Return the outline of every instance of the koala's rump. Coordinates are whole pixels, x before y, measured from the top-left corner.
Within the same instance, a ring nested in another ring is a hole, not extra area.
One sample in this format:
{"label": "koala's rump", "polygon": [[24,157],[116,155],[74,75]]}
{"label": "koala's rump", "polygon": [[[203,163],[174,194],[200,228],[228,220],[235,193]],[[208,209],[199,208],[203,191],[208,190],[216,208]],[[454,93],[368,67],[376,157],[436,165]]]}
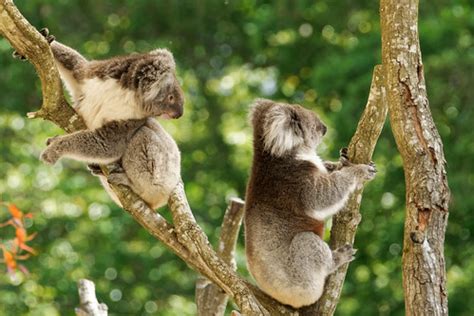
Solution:
{"label": "koala's rump", "polygon": [[132,184],[132,189],[145,201],[154,209],[162,206],[166,204],[169,196],[178,183],[180,176],[180,155],[179,150],[175,142],[171,137],[158,123],[150,121],[145,126],[141,127],[131,139],[129,144],[122,158],[122,165],[128,177]]}
{"label": "koala's rump", "polygon": [[263,207],[250,207],[246,211],[245,223],[246,233],[246,247],[248,266],[249,270],[262,290],[282,303],[298,307],[314,303],[321,296],[324,286],[324,281],[328,272],[327,259],[331,257],[331,251],[321,238],[312,232],[303,232],[293,226],[290,218],[277,215],[278,211],[272,211]]}

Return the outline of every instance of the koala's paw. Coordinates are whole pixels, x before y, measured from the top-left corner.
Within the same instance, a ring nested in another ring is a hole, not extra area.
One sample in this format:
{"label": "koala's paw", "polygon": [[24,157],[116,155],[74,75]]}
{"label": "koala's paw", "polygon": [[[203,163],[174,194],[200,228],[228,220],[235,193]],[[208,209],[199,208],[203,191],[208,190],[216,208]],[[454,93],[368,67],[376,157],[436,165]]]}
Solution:
{"label": "koala's paw", "polygon": [[92,175],[96,176],[100,176],[104,175],[99,165],[95,164],[89,164],[88,163],[87,168],[91,173]]}
{"label": "koala's paw", "polygon": [[355,255],[358,249],[354,249],[351,244],[345,244],[345,245],[334,250],[332,252],[335,268],[336,269],[342,265],[346,263],[350,262],[355,259]]}
{"label": "koala's paw", "polygon": [[40,160],[48,164],[53,165],[59,160],[60,156],[60,154],[55,150],[50,147],[49,147],[45,149],[40,156]]}
{"label": "koala's paw", "polygon": [[46,144],[47,146],[51,145],[54,141],[58,139],[59,135],[57,135],[52,137],[51,137],[46,140]]}
{"label": "koala's paw", "polygon": [[42,34],[45,38],[49,44],[55,40],[55,36],[54,36],[49,33],[49,29],[47,28],[41,28],[43,29],[39,30],[40,34]]}
{"label": "koala's paw", "polygon": [[131,186],[130,180],[129,179],[125,173],[111,173],[107,176],[107,180],[109,184],[114,185],[120,185]]}
{"label": "koala's paw", "polygon": [[339,154],[340,152],[340,158],[339,160],[342,166],[349,166],[351,164],[349,159],[348,156],[348,149],[347,147],[343,147],[342,149],[341,147]]}
{"label": "koala's paw", "polygon": [[375,178],[375,176],[377,172],[375,165],[373,162],[368,163],[370,164],[360,164],[356,166],[360,174],[359,175],[360,179],[363,181],[369,181]]}
{"label": "koala's paw", "polygon": [[13,58],[18,59],[22,61],[26,61],[27,59],[27,58],[19,53],[15,50],[14,52],[13,50],[12,56]]}
{"label": "koala's paw", "polygon": [[125,172],[122,166],[120,161],[116,161],[118,162],[114,162],[107,165],[107,167],[110,173],[123,173]]}

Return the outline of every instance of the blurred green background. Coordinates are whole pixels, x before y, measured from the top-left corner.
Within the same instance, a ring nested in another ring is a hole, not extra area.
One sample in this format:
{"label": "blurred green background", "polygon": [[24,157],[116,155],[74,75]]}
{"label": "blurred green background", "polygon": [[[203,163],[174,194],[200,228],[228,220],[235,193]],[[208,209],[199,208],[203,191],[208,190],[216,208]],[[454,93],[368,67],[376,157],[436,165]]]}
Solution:
{"label": "blurred green background", "polygon": [[[320,153],[323,158],[336,158],[340,147],[348,144],[366,102],[373,68],[380,60],[380,37],[378,1],[251,1],[154,1],[31,0],[17,2],[17,7],[36,28],[47,26],[57,39],[77,49],[87,57],[98,59],[165,46],[173,52],[178,64],[178,73],[186,94],[185,115],[179,120],[163,123],[181,147],[183,176],[189,201],[199,222],[215,244],[220,224],[229,196],[243,197],[251,159],[251,134],[246,117],[249,104],[258,96],[302,104],[317,111],[330,128]],[[113,204],[97,181],[81,163],[65,160],[53,167],[40,163],[38,158],[47,137],[63,133],[50,122],[25,119],[26,112],[37,110],[41,103],[39,81],[31,65],[11,58],[12,49],[6,40],[0,38],[0,198],[36,215],[28,230],[39,234],[31,244],[40,254],[24,262],[32,274],[12,283],[2,269],[0,273],[0,315],[71,315],[78,304],[76,280],[86,277],[96,281],[98,298],[108,304],[111,315],[194,315],[193,295],[196,274],[133,221],[129,215]],[[474,11],[470,0],[425,0],[420,3],[419,27],[428,92],[433,116],[444,142],[452,197],[445,249],[448,275],[450,315],[474,315],[474,268],[473,232],[474,228],[473,162],[474,54]],[[402,163],[387,123],[374,155],[379,171],[378,177],[366,188],[362,208],[363,218],[356,238],[357,258],[350,267],[336,315],[404,315],[401,275],[401,260],[404,214],[404,182]],[[239,270],[247,276],[241,239],[237,255]],[[2,228],[0,238],[10,238],[12,229]],[[1,209],[0,220],[7,219],[7,210]]]}

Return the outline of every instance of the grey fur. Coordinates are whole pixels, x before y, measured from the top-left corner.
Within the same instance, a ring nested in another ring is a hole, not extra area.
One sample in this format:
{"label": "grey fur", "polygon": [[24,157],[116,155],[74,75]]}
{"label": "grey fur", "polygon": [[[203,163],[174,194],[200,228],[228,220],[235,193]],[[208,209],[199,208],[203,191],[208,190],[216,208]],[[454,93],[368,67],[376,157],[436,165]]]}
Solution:
{"label": "grey fur", "polygon": [[180,178],[180,154],[176,142],[153,118],[140,120],[114,121],[106,124],[98,129],[81,131],[63,136],[54,137],[48,141],[49,145],[41,156],[41,160],[52,165],[63,157],[67,157],[93,164],[111,163],[121,160],[123,169],[119,167],[109,175],[108,180],[95,168],[95,173],[100,177],[103,184],[115,202],[120,205],[115,193],[108,187],[108,182],[115,184],[123,184],[128,186],[153,208],[157,208],[166,204],[169,196],[177,184]]}
{"label": "grey fur", "polygon": [[[40,157],[46,163],[53,164],[62,157],[66,157],[89,163],[89,168],[93,174],[99,177],[104,187],[115,202],[120,205],[120,202],[108,183],[127,185],[154,209],[167,203],[168,198],[180,179],[180,153],[175,142],[153,117],[163,115],[173,118],[179,118],[183,113],[183,94],[175,74],[175,65],[172,53],[161,48],[145,54],[133,54],[101,61],[88,61],[76,51],[58,42],[45,29],[42,33],[51,45],[61,77],[72,96],[76,108],[90,129],[49,139],[45,150]],[[113,171],[106,179],[98,165],[114,163]]]}
{"label": "grey fur", "polygon": [[249,269],[261,289],[274,298],[283,303],[298,307],[314,303],[322,294],[326,277],[341,265],[353,260],[355,251],[349,244],[332,252],[329,247],[321,238],[322,233],[318,229],[324,219],[331,216],[342,208],[349,194],[364,181],[371,180],[375,175],[375,165],[355,165],[348,162],[346,153],[342,150],[340,162],[334,163],[322,163],[316,155],[316,149],[326,131],[326,127],[314,113],[300,106],[278,103],[268,100],[258,100],[254,106],[250,115],[254,131],[254,154],[252,171],[247,190],[245,213],[246,252]]}
{"label": "grey fur", "polygon": [[[53,37],[50,45],[62,78],[74,101],[74,105],[82,115],[84,111],[88,115],[105,115],[96,109],[88,109],[96,104],[88,104],[97,100],[88,98],[89,89],[100,89],[100,94],[105,96],[120,93],[125,95],[130,94],[133,102],[123,101],[134,104],[127,104],[128,107],[135,106],[132,118],[137,119],[165,115],[170,118],[177,118],[183,115],[184,94],[176,77],[176,66],[172,53],[165,49],[157,49],[147,53],[136,53],[124,56],[115,57],[105,60],[89,61],[74,49],[55,41]],[[111,120],[110,115],[106,114],[104,118],[98,118],[99,122]],[[115,109],[121,111],[121,106],[126,106],[117,102]],[[90,117],[84,117],[86,124],[95,119]],[[91,128],[99,127],[98,123],[93,126],[87,125]],[[116,84],[104,84],[109,81],[115,82]],[[46,33],[44,35],[47,39],[52,37]],[[103,107],[106,103],[98,105]]]}

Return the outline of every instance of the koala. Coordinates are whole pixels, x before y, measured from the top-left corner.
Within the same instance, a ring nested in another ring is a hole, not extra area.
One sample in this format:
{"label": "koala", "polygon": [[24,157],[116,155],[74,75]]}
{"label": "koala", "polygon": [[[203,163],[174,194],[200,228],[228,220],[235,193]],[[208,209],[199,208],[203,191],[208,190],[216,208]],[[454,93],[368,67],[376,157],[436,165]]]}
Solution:
{"label": "koala", "polygon": [[[47,35],[61,77],[74,102],[74,107],[84,120],[89,129],[97,128],[110,121],[137,119],[160,116],[164,118],[179,118],[183,113],[184,96],[175,74],[176,68],[172,54],[167,49],[158,49],[142,54],[137,53],[98,61],[88,61],[75,50],[60,43]],[[47,30],[42,32],[47,34]]]}
{"label": "koala", "polygon": [[353,164],[348,161],[344,150],[339,162],[323,162],[315,152],[327,130],[322,121],[312,112],[298,105],[286,104],[261,99],[256,101],[250,113],[250,118],[253,129],[253,144],[254,152],[252,169],[247,188],[244,219],[245,233],[245,242],[248,268],[260,288],[269,295],[280,302],[298,308],[312,304],[318,300],[322,294],[326,277],[344,264],[353,260],[356,250],[349,244],[332,251],[322,238],[322,229],[323,221],[335,214],[343,207],[351,193],[364,182],[373,179],[376,173],[375,164]]}
{"label": "koala", "polygon": [[[114,192],[110,188],[108,184],[128,186],[146,202],[153,209],[159,208],[167,203],[169,196],[180,180],[180,153],[176,143],[154,118],[147,118],[138,120],[114,121],[110,122],[96,129],[80,131],[66,135],[50,138],[47,142],[48,146],[41,155],[40,159],[49,164],[53,164],[63,157],[71,158],[91,164],[91,168],[94,174],[99,175],[102,183],[114,201],[121,206],[120,202]],[[106,179],[95,164],[110,164],[121,160],[121,166],[116,166]]]}
{"label": "koala", "polygon": [[[180,180],[180,152],[175,142],[153,117],[178,118],[183,114],[184,96],[175,74],[175,64],[172,54],[167,50],[159,49],[143,54],[133,54],[100,61],[88,61],[76,51],[58,42],[44,29],[42,33],[49,42],[62,79],[72,98],[75,108],[87,125],[88,129],[67,135],[50,138],[47,142],[48,146],[39,158],[49,164],[53,164],[62,157],[66,157],[89,163],[92,173],[98,176],[111,197],[117,204],[121,205],[115,194],[109,187],[109,183],[127,185],[154,209],[166,204],[170,194]],[[117,163],[113,171],[107,178],[102,174],[98,164]]]}

